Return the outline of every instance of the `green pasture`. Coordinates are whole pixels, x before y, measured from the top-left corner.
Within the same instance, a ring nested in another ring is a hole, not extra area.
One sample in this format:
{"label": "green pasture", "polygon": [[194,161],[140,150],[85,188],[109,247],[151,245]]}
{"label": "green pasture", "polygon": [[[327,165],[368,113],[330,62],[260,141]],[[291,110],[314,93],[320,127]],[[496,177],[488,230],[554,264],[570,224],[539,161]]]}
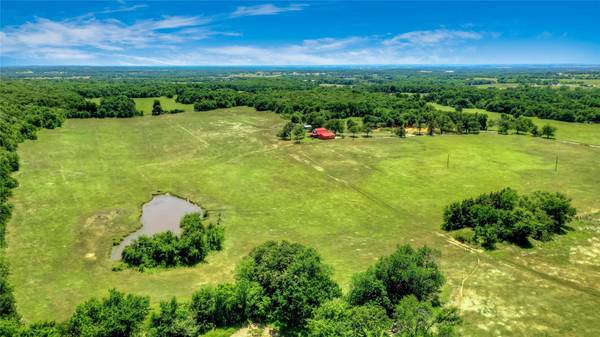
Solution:
{"label": "green pasture", "polygon": [[[174,98],[170,98],[163,96],[161,97],[139,98],[134,98],[136,105],[136,109],[143,111],[145,115],[150,115],[152,111],[153,104],[155,99],[158,99],[161,103],[162,108],[166,111],[174,109],[180,109],[186,112],[194,111],[194,107],[193,104],[184,104],[176,102]],[[91,98],[89,100],[98,104],[100,103],[101,99],[99,98]]]}
{"label": "green pasture", "polygon": [[[442,252],[440,261],[447,279],[443,299],[459,307],[465,321],[463,332],[468,336],[596,336],[600,328],[597,314],[600,307],[600,229],[598,214],[600,207],[600,148],[524,136],[501,136],[492,132],[474,135],[350,138],[294,144],[274,137],[284,122],[277,114],[240,107],[231,109],[123,119],[68,120],[59,130],[42,130],[37,141],[27,141],[18,148],[22,166],[16,176],[20,184],[13,195],[14,213],[7,230],[7,252],[18,308],[26,321],[67,318],[77,304],[93,296],[104,296],[109,288],[151,296],[153,303],[175,296],[186,301],[202,285],[231,281],[236,263],[255,246],[267,240],[293,240],[316,248],[345,288],[353,274],[363,270],[402,243],[433,246]],[[531,250],[501,245],[497,251],[484,252],[463,247],[439,229],[444,206],[450,202],[508,186],[527,192],[540,189],[567,193],[583,218],[573,223],[576,230],[547,243],[536,242]],[[210,255],[207,262],[194,267],[145,272],[110,270],[117,264],[109,259],[112,242],[139,227],[140,206],[158,191],[167,191],[191,199],[214,214],[221,214],[226,231],[225,250]],[[559,127],[557,138],[571,137],[566,128]],[[598,131],[586,137],[598,139]],[[561,159],[555,172],[556,154]],[[588,126],[573,124],[574,130]]]}
{"label": "green pasture", "polygon": [[187,112],[195,110],[193,104],[187,104],[177,103],[174,98],[162,97],[157,98],[134,98],[136,105],[136,109],[143,111],[145,115],[150,115],[152,111],[153,104],[155,99],[159,99],[161,103],[162,109],[166,111],[174,109],[179,109],[183,110]]}

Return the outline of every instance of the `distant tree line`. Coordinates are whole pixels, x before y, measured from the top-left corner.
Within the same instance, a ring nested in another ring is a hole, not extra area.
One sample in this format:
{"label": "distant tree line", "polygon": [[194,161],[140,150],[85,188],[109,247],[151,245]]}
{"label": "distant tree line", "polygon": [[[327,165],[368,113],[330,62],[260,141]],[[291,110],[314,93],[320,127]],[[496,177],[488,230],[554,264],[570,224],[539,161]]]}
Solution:
{"label": "distant tree line", "polygon": [[546,241],[551,239],[554,235],[564,233],[567,229],[566,224],[576,215],[576,209],[571,206],[570,200],[564,194],[539,191],[526,195],[520,195],[514,190],[509,187],[499,191],[481,195],[475,198],[471,198],[449,204],[444,211],[444,222],[441,228],[448,231],[462,230],[456,236],[459,240],[480,245],[489,249],[493,249],[496,243],[504,241],[527,246],[530,238]]}
{"label": "distant tree line", "polygon": [[465,108],[479,108],[494,112],[510,114],[516,117],[521,115],[546,119],[552,119],[571,122],[600,122],[600,89],[582,88],[569,88],[565,87],[555,88],[524,85],[511,88],[480,88],[452,83],[438,83],[430,84],[419,82],[403,82],[396,83],[392,82],[368,87],[367,90],[391,93],[410,93],[421,94],[425,100],[449,106],[459,106]]}
{"label": "distant tree line", "polygon": [[125,247],[122,253],[122,261],[130,267],[146,268],[183,266],[192,266],[203,261],[211,251],[218,251],[222,249],[224,237],[224,230],[220,223],[204,225],[201,213],[191,213],[185,215],[181,221],[182,234],[179,236],[170,231],[159,233],[152,236],[142,236],[135,240],[129,245]]}
{"label": "distant tree line", "polygon": [[425,247],[415,249],[407,245],[398,247],[392,255],[382,258],[365,272],[354,275],[348,295],[342,295],[340,288],[332,279],[332,270],[322,263],[316,250],[295,243],[269,241],[255,248],[241,261],[236,270],[235,282],[203,287],[193,294],[190,302],[178,302],[175,298],[160,303],[158,310],[151,311],[148,297],[125,294],[111,289],[107,297],[100,299],[93,298],[77,306],[72,316],[61,324],[51,321],[23,325],[14,308],[14,298],[2,303],[7,310],[0,319],[0,335],[22,337],[126,337],[143,335],[153,337],[195,337],[218,327],[237,327],[243,324],[254,323],[270,324],[286,336],[308,336],[312,337],[341,336],[369,337],[376,336],[421,337],[449,337],[458,335],[456,328],[461,322],[456,309],[444,306],[439,297],[444,278],[437,264],[438,252]]}
{"label": "distant tree line", "polygon": [[554,137],[557,128],[548,124],[546,124],[540,128],[529,118],[522,116],[516,118],[511,115],[506,114],[502,114],[499,119],[495,122],[497,125],[497,129],[499,134],[508,134],[511,130],[515,130],[516,134],[526,134],[528,133],[535,137],[544,137],[549,139]]}

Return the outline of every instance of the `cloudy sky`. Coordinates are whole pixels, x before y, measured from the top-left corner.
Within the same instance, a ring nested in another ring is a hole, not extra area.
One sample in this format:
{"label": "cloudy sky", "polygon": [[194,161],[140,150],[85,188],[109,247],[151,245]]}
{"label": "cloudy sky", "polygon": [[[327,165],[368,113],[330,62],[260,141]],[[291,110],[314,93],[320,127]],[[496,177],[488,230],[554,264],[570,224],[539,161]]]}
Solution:
{"label": "cloudy sky", "polygon": [[173,2],[149,1],[145,2],[125,1],[19,1],[1,0],[0,61],[3,66],[20,65],[312,65],[389,64],[512,64],[573,63],[600,64],[600,2],[451,2],[353,1],[243,2],[189,1]]}

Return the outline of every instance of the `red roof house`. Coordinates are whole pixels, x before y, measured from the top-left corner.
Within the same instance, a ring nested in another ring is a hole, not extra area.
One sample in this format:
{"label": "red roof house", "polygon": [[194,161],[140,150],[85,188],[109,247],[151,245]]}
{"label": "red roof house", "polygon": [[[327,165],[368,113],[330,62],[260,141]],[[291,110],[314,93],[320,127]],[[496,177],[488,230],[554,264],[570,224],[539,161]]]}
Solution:
{"label": "red roof house", "polygon": [[322,139],[320,140],[334,139],[335,137],[335,133],[325,128],[315,128],[312,133],[312,137]]}

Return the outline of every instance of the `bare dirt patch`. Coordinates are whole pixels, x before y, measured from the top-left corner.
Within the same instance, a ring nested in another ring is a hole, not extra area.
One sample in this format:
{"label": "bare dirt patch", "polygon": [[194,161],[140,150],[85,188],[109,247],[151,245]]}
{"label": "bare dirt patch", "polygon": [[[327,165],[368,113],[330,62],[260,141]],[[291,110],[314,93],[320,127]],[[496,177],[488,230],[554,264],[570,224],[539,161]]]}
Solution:
{"label": "bare dirt patch", "polygon": [[570,248],[570,252],[569,261],[574,264],[585,265],[600,266],[600,238],[596,237],[591,238],[587,239],[587,244],[575,246]]}

